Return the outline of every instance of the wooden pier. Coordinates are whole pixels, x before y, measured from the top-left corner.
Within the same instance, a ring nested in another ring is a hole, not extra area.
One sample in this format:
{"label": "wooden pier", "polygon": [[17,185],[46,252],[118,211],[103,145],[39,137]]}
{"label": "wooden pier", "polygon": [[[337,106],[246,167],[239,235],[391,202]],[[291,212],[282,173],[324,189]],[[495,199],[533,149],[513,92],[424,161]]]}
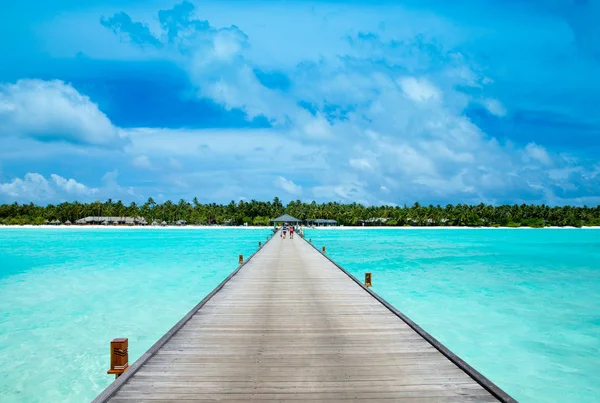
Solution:
{"label": "wooden pier", "polygon": [[[282,239],[276,234],[178,323],[93,401],[110,403],[139,401],[156,402],[204,401],[239,402],[251,400],[260,402],[289,401],[331,402],[335,401],[442,402],[516,402],[512,398],[460,359],[302,238]],[[372,284],[378,285],[376,274]]]}

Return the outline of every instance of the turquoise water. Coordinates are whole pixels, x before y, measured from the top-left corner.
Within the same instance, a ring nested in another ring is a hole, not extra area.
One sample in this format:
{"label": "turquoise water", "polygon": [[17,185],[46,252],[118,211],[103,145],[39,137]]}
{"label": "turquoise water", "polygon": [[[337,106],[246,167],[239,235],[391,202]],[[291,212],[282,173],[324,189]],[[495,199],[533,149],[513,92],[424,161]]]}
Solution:
{"label": "turquoise water", "polygon": [[266,229],[167,230],[161,229],[16,229],[0,228],[0,402],[89,402],[115,378],[106,374],[109,364],[109,341],[116,337],[129,337],[130,364],[145,351],[198,302],[237,267],[238,254],[251,255],[270,232]]}
{"label": "turquoise water", "polygon": [[[310,230],[306,232],[316,246],[326,245],[328,255],[362,279],[365,271],[372,271],[375,290],[476,368],[522,402],[594,402],[600,393],[600,230],[505,230],[501,229],[453,230]],[[107,375],[109,342],[113,337],[129,337],[131,363],[236,267],[238,254],[250,255],[270,231],[266,229],[177,230],[153,229],[4,229],[0,229],[0,402],[78,402],[89,401],[113,380]]]}
{"label": "turquoise water", "polygon": [[497,229],[321,230],[306,230],[306,235],[317,247],[326,246],[328,255],[358,278],[363,280],[365,270],[373,273],[373,290],[407,315],[458,355],[521,402],[600,402],[600,229]]}

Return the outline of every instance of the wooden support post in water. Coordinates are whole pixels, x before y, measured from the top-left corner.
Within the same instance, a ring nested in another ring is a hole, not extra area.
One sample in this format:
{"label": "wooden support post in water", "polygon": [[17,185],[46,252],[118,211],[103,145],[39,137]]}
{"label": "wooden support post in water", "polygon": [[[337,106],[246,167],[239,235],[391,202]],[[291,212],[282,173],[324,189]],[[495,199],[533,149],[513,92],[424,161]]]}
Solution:
{"label": "wooden support post in water", "polygon": [[372,285],[372,273],[368,272],[366,273],[365,274],[365,286],[367,287],[371,287]]}
{"label": "wooden support post in water", "polygon": [[310,237],[309,242],[312,243],[312,238],[311,239]]}
{"label": "wooden support post in water", "polygon": [[324,245],[322,248],[322,253],[325,254],[326,252],[326,248]]}
{"label": "wooden support post in water", "polygon": [[106,372],[109,374],[114,374],[116,379],[129,368],[128,363],[128,338],[117,338],[112,340],[110,344],[111,354],[111,362],[110,369]]}
{"label": "wooden support post in water", "polygon": [[262,244],[261,243],[259,240],[258,245],[259,249],[260,248]]}
{"label": "wooden support post in water", "polygon": [[243,262],[243,256],[241,253],[239,256],[239,264],[241,265]]}

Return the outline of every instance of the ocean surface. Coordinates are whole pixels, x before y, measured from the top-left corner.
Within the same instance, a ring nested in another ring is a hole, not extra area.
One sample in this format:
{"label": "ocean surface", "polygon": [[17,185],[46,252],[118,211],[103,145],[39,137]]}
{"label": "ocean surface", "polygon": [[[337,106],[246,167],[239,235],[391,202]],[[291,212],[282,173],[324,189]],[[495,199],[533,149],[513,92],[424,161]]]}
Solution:
{"label": "ocean surface", "polygon": [[490,229],[322,230],[306,230],[306,235],[319,249],[325,244],[328,256],[363,281],[365,271],[371,271],[373,276],[373,290],[409,317],[437,339],[520,402],[550,402],[571,403],[600,402],[600,229]]}
{"label": "ocean surface", "polygon": [[[328,255],[362,280],[366,270],[373,273],[374,291],[396,306],[449,348],[521,402],[599,402],[600,391],[600,230],[576,229],[473,229],[306,230],[316,247],[326,245]],[[109,363],[109,341],[116,337],[129,337],[131,364],[237,266],[238,253],[248,257],[266,237],[270,229],[38,229],[0,228],[0,402],[83,402],[91,400],[114,379],[106,373]]]}
{"label": "ocean surface", "polygon": [[34,228],[20,229],[0,228],[0,402],[89,402],[115,379],[108,374],[110,340],[116,337],[129,337],[129,360],[131,364],[183,316],[238,266],[238,255],[250,256],[269,233],[268,229],[210,229],[206,230],[166,229],[103,229],[73,228],[44,229]]}

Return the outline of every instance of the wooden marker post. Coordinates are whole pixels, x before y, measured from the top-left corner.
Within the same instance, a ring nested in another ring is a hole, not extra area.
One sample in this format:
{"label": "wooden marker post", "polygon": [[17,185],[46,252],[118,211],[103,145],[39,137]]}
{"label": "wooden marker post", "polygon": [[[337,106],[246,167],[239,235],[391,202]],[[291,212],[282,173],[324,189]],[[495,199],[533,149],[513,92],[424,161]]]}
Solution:
{"label": "wooden marker post", "polygon": [[326,252],[326,248],[324,245],[322,248],[322,253],[325,254]]}
{"label": "wooden marker post", "polygon": [[368,272],[366,273],[365,274],[365,286],[367,287],[371,287],[372,285],[372,273]]}
{"label": "wooden marker post", "polygon": [[309,238],[309,243],[312,243],[312,238]]}
{"label": "wooden marker post", "polygon": [[110,369],[106,372],[109,374],[114,374],[116,379],[129,368],[128,363],[128,338],[117,338],[112,340],[110,344],[111,354],[111,362]]}
{"label": "wooden marker post", "polygon": [[262,245],[262,244],[259,240],[258,245],[259,249]]}
{"label": "wooden marker post", "polygon": [[241,253],[239,256],[239,264],[241,265],[243,262],[243,256]]}

